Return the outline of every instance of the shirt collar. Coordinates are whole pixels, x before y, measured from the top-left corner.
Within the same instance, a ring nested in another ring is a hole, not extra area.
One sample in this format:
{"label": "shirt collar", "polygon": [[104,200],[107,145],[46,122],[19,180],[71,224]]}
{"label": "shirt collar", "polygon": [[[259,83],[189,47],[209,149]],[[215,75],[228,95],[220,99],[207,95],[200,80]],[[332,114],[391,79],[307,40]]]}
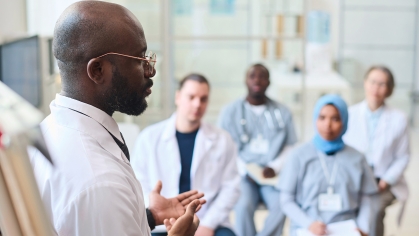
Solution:
{"label": "shirt collar", "polygon": [[366,113],[368,117],[375,118],[379,118],[383,112],[385,105],[380,106],[377,110],[373,111],[372,112],[368,106],[367,104],[366,106]]}
{"label": "shirt collar", "polygon": [[[162,138],[167,141],[171,139],[172,138],[176,138],[176,120],[177,116],[176,112],[172,114],[172,115],[167,121],[164,132]],[[216,138],[216,133],[212,131],[208,125],[207,125],[202,121],[198,131],[198,135],[203,135],[204,137],[212,140]]]}
{"label": "shirt collar", "polygon": [[59,95],[61,94],[56,94],[55,103],[56,105],[74,110],[84,114],[96,121],[119,140],[123,142],[118,126],[116,122],[113,118],[103,111],[93,106],[65,96]]}

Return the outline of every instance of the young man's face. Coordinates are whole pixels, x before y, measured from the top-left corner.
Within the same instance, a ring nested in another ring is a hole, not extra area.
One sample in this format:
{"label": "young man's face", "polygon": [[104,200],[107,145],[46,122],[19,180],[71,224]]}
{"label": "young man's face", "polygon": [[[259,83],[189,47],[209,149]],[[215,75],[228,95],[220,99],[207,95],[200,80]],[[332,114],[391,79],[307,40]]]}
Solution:
{"label": "young man's face", "polygon": [[269,77],[267,71],[263,68],[259,66],[254,66],[248,70],[246,77],[246,83],[248,90],[249,95],[252,97],[256,98],[265,97],[265,94],[268,87],[270,83]]}
{"label": "young man's face", "polygon": [[209,94],[209,88],[208,84],[195,81],[189,80],[184,83],[183,87],[176,93],[175,102],[177,106],[177,114],[182,118],[187,120],[192,123],[200,121],[204,115],[208,104]]}

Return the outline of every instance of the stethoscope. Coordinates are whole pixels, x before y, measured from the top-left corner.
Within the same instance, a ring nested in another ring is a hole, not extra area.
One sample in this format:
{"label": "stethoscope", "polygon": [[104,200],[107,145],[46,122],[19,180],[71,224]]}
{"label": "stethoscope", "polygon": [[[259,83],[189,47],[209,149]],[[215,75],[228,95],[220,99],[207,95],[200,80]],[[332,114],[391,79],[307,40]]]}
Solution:
{"label": "stethoscope", "polygon": [[[267,108],[264,112],[265,119],[267,120],[269,128],[274,129],[275,128],[274,123],[274,115],[277,122],[279,128],[282,129],[286,126],[283,120],[282,114],[279,108],[275,108],[273,112],[273,116],[272,114],[269,110],[269,101],[267,105]],[[246,111],[245,105],[245,101],[243,101],[242,104],[241,117],[240,122],[243,131],[240,137],[240,141],[243,143],[248,143],[250,139],[249,136],[246,126],[247,122],[245,115],[245,109]]]}

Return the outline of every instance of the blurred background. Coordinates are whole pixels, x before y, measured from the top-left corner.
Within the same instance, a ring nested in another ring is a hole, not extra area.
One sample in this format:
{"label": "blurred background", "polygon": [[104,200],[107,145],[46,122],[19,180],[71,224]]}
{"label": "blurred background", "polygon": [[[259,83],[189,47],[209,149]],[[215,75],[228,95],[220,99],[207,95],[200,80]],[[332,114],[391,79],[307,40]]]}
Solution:
{"label": "blurred background", "polygon": [[[397,204],[389,208],[387,235],[419,235],[419,226],[416,222],[419,217],[419,186],[414,186],[419,174],[414,172],[419,166],[417,145],[419,138],[415,127],[419,124],[418,29],[419,25],[419,0],[414,0],[117,0],[112,2],[121,4],[133,12],[143,25],[149,49],[157,54],[157,73],[154,79],[153,93],[149,98],[149,109],[138,118],[116,113],[113,117],[120,123],[123,134],[125,129],[137,132],[146,126],[168,118],[175,109],[174,96],[179,79],[192,72],[201,73],[209,79],[211,84],[210,104],[205,119],[211,123],[216,123],[219,112],[224,105],[247,94],[244,82],[246,69],[253,63],[264,63],[271,71],[271,85],[268,92],[270,97],[288,106],[292,110],[300,142],[312,137],[311,113],[315,102],[324,93],[339,93],[350,105],[363,100],[363,84],[364,74],[371,65],[378,64],[386,65],[394,72],[397,88],[388,103],[402,110],[409,116],[412,127],[412,160],[407,175],[411,190],[411,196],[402,228],[396,228]],[[55,22],[63,10],[75,0],[0,0],[0,80],[18,93],[47,115],[49,114],[49,104],[60,90],[61,85],[58,67],[52,54],[51,43]],[[264,212],[260,211],[257,216],[260,226],[263,222]],[[137,133],[123,135],[130,136],[133,144]]]}

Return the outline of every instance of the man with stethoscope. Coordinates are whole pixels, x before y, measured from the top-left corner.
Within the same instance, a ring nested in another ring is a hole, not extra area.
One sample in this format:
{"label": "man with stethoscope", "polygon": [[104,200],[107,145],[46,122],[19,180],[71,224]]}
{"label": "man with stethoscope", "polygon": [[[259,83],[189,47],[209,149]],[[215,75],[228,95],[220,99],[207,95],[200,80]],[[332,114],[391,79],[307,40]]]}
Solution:
{"label": "man with stethoscope", "polygon": [[[268,236],[281,235],[285,217],[280,208],[279,195],[279,191],[271,184],[265,184],[259,179],[255,179],[255,169],[250,170],[250,166],[255,164],[260,167],[260,175],[262,179],[268,179],[276,177],[279,173],[284,163],[285,157],[293,144],[295,144],[297,140],[291,113],[284,105],[272,100],[266,96],[266,91],[270,83],[269,72],[267,68],[261,64],[255,64],[250,67],[246,74],[246,82],[248,93],[245,99],[240,99],[230,104],[224,108],[220,116],[219,125],[230,133],[238,147],[239,159],[239,172],[242,176],[241,185],[241,189],[242,193],[235,209],[236,219],[235,227],[238,235],[245,236],[255,236],[253,235]],[[259,234],[257,235],[253,219],[254,213],[260,202],[264,202],[270,212],[265,222],[265,226]]]}

